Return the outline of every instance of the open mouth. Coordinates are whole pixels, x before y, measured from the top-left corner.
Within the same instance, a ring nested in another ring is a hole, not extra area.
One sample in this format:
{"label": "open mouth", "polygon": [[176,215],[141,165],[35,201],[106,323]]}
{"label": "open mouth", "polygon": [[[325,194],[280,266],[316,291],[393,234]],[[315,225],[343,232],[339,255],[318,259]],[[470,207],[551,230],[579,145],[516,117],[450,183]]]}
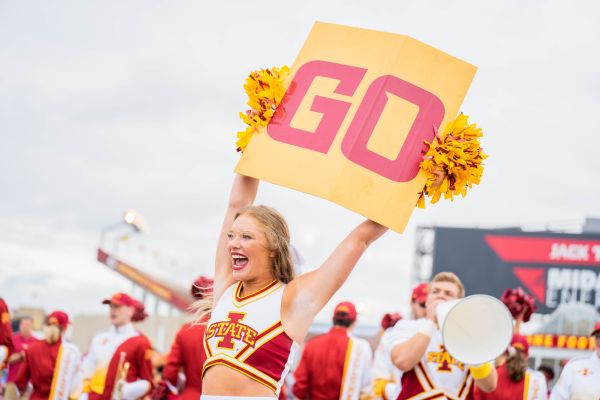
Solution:
{"label": "open mouth", "polygon": [[247,257],[241,254],[233,253],[232,256],[232,266],[234,270],[239,270],[243,268],[247,265],[248,261]]}

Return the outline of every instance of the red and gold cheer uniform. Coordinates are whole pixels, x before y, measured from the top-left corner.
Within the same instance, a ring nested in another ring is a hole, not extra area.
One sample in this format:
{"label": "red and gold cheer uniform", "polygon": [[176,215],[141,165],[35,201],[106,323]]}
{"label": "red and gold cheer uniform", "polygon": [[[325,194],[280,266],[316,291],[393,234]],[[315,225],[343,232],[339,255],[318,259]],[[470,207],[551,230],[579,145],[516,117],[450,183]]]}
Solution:
{"label": "red and gold cheer uniform", "polygon": [[281,301],[285,285],[278,281],[274,281],[262,289],[248,296],[241,296],[242,285],[240,281],[228,288],[215,306],[205,332],[205,350],[207,357],[202,373],[214,365],[221,364],[233,369],[268,387],[278,396],[285,377],[290,369],[298,344],[289,337],[283,329],[280,318]]}
{"label": "red and gold cheer uniform", "polygon": [[182,367],[186,377],[185,385],[183,389],[179,394],[178,398],[182,400],[199,400],[202,389],[202,368],[206,359],[203,343],[203,339],[206,325],[188,323],[183,325],[177,334],[171,347],[163,372],[163,378],[173,386],[177,386],[179,369]]}
{"label": "red and gold cheer uniform", "polygon": [[[474,380],[467,366],[453,358],[444,348],[440,331],[436,330],[430,340],[429,344],[423,357],[412,370],[402,373],[401,378],[401,390],[397,398],[399,400],[409,399],[420,400],[448,399],[459,400],[473,399],[474,385]],[[410,339],[421,330],[423,324],[428,322],[424,319],[410,321],[400,321],[386,332],[382,338],[382,342],[386,353],[390,358],[393,347]]]}

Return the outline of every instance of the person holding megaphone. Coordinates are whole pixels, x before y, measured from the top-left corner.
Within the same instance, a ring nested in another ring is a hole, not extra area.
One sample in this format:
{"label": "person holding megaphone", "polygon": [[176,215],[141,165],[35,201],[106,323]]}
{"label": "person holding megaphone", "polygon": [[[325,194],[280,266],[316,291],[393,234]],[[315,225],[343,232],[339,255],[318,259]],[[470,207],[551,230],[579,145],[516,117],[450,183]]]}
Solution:
{"label": "person holding megaphone", "polygon": [[485,392],[493,391],[497,384],[497,373],[492,363],[485,363],[481,365],[468,365],[449,354],[444,345],[438,319],[437,309],[439,305],[449,301],[463,298],[465,290],[461,280],[452,272],[441,272],[432,278],[427,297],[425,318],[398,324],[385,336],[383,344],[393,363],[402,372],[401,381],[401,391],[396,399],[423,398],[439,398],[472,399],[475,385]]}

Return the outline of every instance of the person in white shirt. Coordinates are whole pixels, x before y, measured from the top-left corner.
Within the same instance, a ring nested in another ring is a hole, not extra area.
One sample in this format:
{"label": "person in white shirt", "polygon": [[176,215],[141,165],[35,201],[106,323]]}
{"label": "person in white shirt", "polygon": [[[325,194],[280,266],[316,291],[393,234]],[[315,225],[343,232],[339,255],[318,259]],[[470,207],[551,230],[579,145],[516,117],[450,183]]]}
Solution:
{"label": "person in white shirt", "polygon": [[554,387],[551,394],[550,400],[596,400],[600,399],[600,320],[594,327],[591,335],[595,340],[595,350],[590,357],[574,359],[569,362],[564,368],[557,383]]}
{"label": "person in white shirt", "polygon": [[399,323],[392,329],[383,342],[385,351],[389,354],[394,365],[402,371],[401,389],[397,399],[438,399],[449,398],[461,400],[472,398],[474,385],[487,392],[494,390],[497,384],[497,372],[491,363],[470,367],[455,359],[448,353],[443,345],[436,314],[436,309],[439,304],[446,301],[464,297],[464,287],[459,279],[455,274],[448,272],[440,272],[432,279],[429,289],[426,306],[426,317],[418,320]]}
{"label": "person in white shirt", "polygon": [[[398,395],[400,391],[400,381],[402,373],[399,369],[395,367],[391,360],[391,356],[384,350],[383,342],[386,334],[390,329],[398,323],[402,323],[405,321],[395,321],[390,327],[383,327],[383,320],[382,327],[384,330],[382,337],[375,351],[372,370],[373,378],[373,396],[377,399],[387,400],[388,399],[395,399]],[[426,303],[429,283],[425,282],[419,284],[413,288],[410,304],[411,316],[411,321],[426,317]]]}
{"label": "person in white shirt", "polygon": [[[149,393],[152,388],[152,381],[151,346],[149,340],[132,326],[132,320],[135,314],[136,300],[124,293],[117,293],[102,303],[110,306],[110,317],[112,328],[99,333],[92,339],[89,350],[82,362],[83,392],[80,396],[79,400],[109,400],[117,395],[120,399],[137,399]],[[128,364],[130,368],[123,367]]]}

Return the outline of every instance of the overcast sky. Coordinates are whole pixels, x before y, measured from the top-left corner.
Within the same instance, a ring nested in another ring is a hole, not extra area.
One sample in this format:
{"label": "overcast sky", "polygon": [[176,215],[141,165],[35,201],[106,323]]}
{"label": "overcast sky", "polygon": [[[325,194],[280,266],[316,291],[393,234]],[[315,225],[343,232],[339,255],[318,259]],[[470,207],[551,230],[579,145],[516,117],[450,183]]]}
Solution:
{"label": "overcast sky", "polygon": [[[130,290],[130,285],[94,260],[101,229],[118,221],[126,207],[142,213],[151,231],[122,245],[124,253],[157,275],[186,286],[196,275],[211,273],[215,241],[238,154],[234,150],[235,132],[244,128],[236,113],[245,108],[244,78],[252,69],[292,64],[315,20],[406,34],[471,63],[479,68],[461,109],[485,130],[483,145],[489,154],[482,184],[465,198],[415,211],[404,235],[390,232],[370,249],[332,302],[348,299],[362,303],[364,320],[376,321],[383,312],[406,308],[416,226],[433,224],[487,227],[577,221],[600,214],[600,199],[597,115],[600,109],[600,3],[596,1],[441,1],[407,0],[262,2],[256,1],[67,1],[37,2],[0,0],[0,294],[12,307],[35,306],[77,313],[103,312],[100,299],[118,290]],[[325,200],[264,183],[257,202],[277,207],[288,219],[294,240],[311,268],[318,265],[361,217]],[[327,321],[331,304],[319,318]]]}

